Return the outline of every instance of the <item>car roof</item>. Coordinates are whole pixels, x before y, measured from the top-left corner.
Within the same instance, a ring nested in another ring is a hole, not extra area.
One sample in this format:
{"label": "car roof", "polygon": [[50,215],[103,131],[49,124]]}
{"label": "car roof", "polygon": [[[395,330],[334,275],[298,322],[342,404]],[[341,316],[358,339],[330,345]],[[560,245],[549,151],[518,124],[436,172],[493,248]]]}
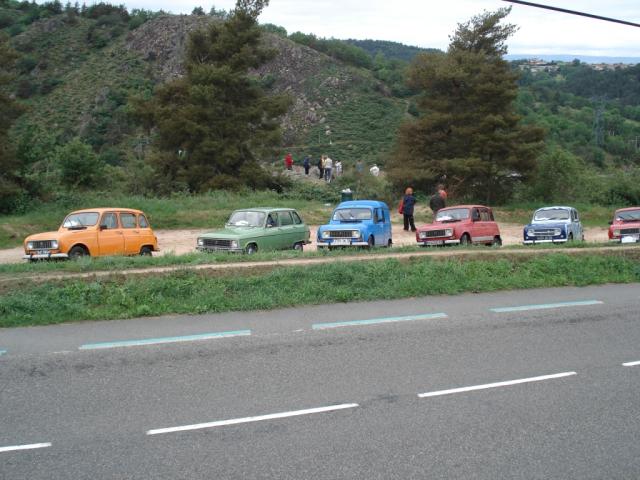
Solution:
{"label": "car roof", "polygon": [[77,210],[70,212],[70,214],[85,213],[100,213],[116,211],[122,212],[142,214],[145,213],[140,210],[129,208],[109,207],[111,208],[103,207],[93,208]]}
{"label": "car roof", "polygon": [[637,207],[627,207],[619,209],[616,210],[616,213],[619,212],[629,211],[636,210],[640,209],[640,206],[635,206]]}
{"label": "car roof", "polygon": [[574,207],[566,206],[545,206],[547,207],[543,207],[536,209],[536,211],[550,209],[571,209],[575,210],[575,208]]}
{"label": "car roof", "polygon": [[283,211],[294,211],[296,210],[292,208],[280,207],[257,207],[253,208],[248,208],[233,210],[236,211],[254,211],[266,213],[272,212]]}
{"label": "car roof", "polygon": [[384,202],[372,200],[352,200],[350,201],[341,202],[336,208],[362,207],[366,207],[379,208],[379,207],[388,208],[388,207]]}
{"label": "car roof", "polygon": [[491,207],[489,207],[482,205],[456,205],[454,206],[449,206],[441,209],[441,210],[445,210],[459,208],[484,208],[491,209]]}

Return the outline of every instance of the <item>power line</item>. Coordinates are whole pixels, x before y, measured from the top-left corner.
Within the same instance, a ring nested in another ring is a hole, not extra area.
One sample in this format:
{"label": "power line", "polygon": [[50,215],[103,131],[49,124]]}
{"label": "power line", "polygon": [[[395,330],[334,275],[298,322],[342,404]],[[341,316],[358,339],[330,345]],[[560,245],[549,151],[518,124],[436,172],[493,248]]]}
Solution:
{"label": "power line", "polygon": [[640,24],[622,20],[587,13],[578,11],[565,9],[557,7],[530,2],[518,0],[503,0],[503,1],[511,3],[540,8],[570,14],[612,22],[636,27],[640,27]]}

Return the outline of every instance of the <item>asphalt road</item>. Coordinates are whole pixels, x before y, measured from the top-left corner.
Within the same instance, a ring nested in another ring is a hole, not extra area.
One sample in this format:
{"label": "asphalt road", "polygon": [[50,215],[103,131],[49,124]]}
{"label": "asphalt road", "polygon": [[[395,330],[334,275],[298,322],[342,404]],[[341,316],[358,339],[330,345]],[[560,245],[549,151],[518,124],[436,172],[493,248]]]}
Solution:
{"label": "asphalt road", "polygon": [[524,291],[325,306],[265,312],[107,322],[7,330],[0,330],[0,427],[0,479],[370,479],[483,478],[640,479],[640,284]]}

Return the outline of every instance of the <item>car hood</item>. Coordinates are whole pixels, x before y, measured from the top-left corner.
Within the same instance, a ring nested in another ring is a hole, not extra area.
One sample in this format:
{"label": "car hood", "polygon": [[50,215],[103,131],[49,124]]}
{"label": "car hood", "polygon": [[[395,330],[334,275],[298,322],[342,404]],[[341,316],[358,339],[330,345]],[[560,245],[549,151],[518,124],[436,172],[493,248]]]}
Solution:
{"label": "car hood", "polygon": [[634,221],[630,222],[615,222],[610,226],[618,229],[623,228],[640,228],[640,221]]}
{"label": "car hood", "polygon": [[417,231],[421,231],[440,230],[450,228],[454,228],[462,222],[435,222],[431,224],[426,224],[419,227]]}
{"label": "car hood", "polygon": [[361,222],[355,223],[346,222],[339,224],[330,224],[322,225],[318,227],[318,231],[332,231],[353,230],[365,230],[369,224],[359,223]]}
{"label": "car hood", "polygon": [[205,233],[199,236],[202,238],[230,239],[230,240],[249,237],[259,236],[265,233],[266,229],[255,227],[235,227],[231,228],[226,228]]}
{"label": "car hood", "polygon": [[536,221],[527,225],[526,227],[535,227],[554,228],[558,228],[565,227],[571,222],[553,221]]}
{"label": "car hood", "polygon": [[59,231],[54,231],[50,232],[46,232],[34,234],[29,236],[25,238],[24,242],[31,241],[55,240],[59,240],[61,235]]}

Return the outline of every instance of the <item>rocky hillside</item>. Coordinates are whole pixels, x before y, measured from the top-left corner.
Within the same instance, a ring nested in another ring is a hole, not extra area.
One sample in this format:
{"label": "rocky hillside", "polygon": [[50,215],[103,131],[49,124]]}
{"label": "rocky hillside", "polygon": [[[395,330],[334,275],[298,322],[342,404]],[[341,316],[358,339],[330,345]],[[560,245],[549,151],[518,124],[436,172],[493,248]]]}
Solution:
{"label": "rocky hillside", "polygon": [[[45,143],[76,136],[91,144],[109,163],[117,164],[133,152],[140,155],[148,141],[130,118],[130,99],[136,95],[148,96],[156,84],[181,76],[183,55],[189,33],[216,19],[205,16],[164,15],[150,20],[129,31],[116,23],[76,16],[72,21],[65,15],[57,15],[34,23],[12,39],[14,46],[23,56],[18,84],[20,95],[30,107],[14,129],[20,141]],[[391,147],[395,132],[406,110],[406,102],[391,96],[383,84],[374,78],[370,71],[349,66],[319,52],[274,34],[265,33],[264,41],[277,50],[275,59],[255,73],[269,91],[288,93],[293,99],[293,106],[283,119],[284,143],[281,150],[290,150],[297,158],[307,153],[316,156],[324,152],[350,162],[362,158],[383,163]]]}

